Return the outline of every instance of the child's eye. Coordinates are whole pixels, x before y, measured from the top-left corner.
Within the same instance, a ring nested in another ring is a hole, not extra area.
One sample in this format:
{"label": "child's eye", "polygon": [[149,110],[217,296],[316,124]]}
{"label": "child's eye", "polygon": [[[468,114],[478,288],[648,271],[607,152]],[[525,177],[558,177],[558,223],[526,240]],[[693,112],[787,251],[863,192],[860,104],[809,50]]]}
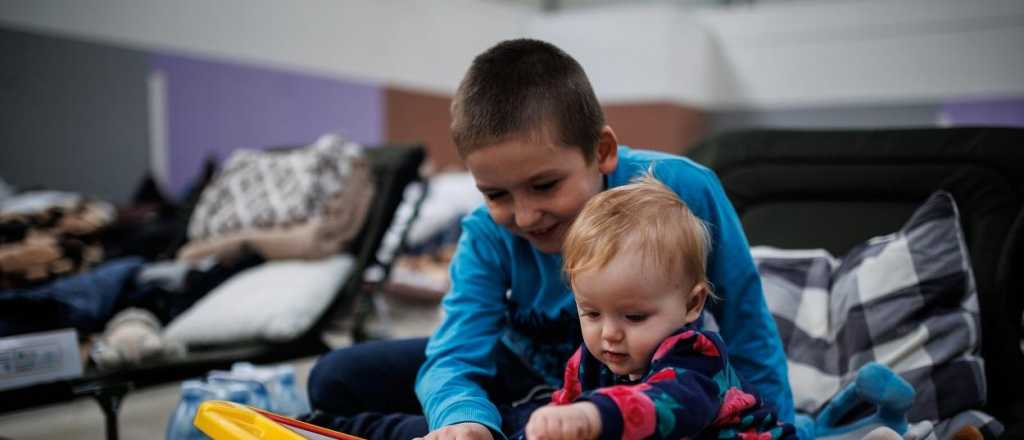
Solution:
{"label": "child's eye", "polygon": [[484,197],[489,200],[496,200],[502,197],[507,194],[506,192],[502,191],[486,191],[488,192],[483,192]]}
{"label": "child's eye", "polygon": [[633,322],[641,322],[645,321],[648,317],[648,315],[644,314],[628,314],[630,315],[625,315],[625,317],[628,321]]}
{"label": "child's eye", "polygon": [[542,192],[550,190],[556,186],[559,181],[557,180],[550,181],[533,185],[533,188],[535,191]]}
{"label": "child's eye", "polygon": [[586,318],[596,318],[600,316],[598,312],[589,311],[587,312],[582,312],[581,315],[582,316]]}

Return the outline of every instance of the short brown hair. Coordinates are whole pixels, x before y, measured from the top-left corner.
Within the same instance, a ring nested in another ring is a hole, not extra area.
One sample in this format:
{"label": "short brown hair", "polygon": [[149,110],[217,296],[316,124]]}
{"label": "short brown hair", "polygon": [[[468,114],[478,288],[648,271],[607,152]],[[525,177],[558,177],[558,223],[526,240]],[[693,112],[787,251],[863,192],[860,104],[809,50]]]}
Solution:
{"label": "short brown hair", "polygon": [[564,270],[571,283],[580,272],[603,269],[625,246],[633,246],[641,251],[645,262],[654,262],[654,268],[668,274],[691,275],[696,283],[703,283],[711,287],[707,280],[706,271],[707,254],[710,248],[710,237],[705,223],[695,216],[677,194],[649,172],[632,183],[604,191],[591,198],[577,217],[567,234],[563,248]]}
{"label": "short brown hair", "polygon": [[459,86],[451,105],[452,122],[451,131],[460,156],[464,158],[478,148],[500,142],[515,136],[530,136],[536,139],[546,138],[563,146],[573,146],[581,149],[587,162],[592,160],[601,129],[604,125],[604,115],[583,69],[573,58],[552,44],[532,39],[517,39],[501,42],[475,58]]}

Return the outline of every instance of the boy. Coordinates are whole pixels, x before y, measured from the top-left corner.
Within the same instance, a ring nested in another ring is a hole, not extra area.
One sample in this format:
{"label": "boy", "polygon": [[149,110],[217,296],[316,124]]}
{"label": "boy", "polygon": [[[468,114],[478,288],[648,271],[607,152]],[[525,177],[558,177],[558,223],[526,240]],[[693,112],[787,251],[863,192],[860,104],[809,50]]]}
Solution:
{"label": "boy", "polygon": [[554,394],[553,405],[540,408],[531,415],[524,433],[531,439],[738,438],[742,435],[770,439],[795,436],[792,425],[780,425],[771,405],[766,405],[750,391],[733,369],[718,335],[695,327],[710,291],[705,269],[709,238],[704,224],[691,213],[675,193],[649,175],[635,183],[610,189],[591,198],[568,232],[563,249],[565,272],[574,291],[584,343],[570,360],[565,371],[564,387]]}
{"label": "boy", "polygon": [[[792,405],[781,342],[763,298],[759,279],[737,216],[712,172],[682,157],[619,147],[614,132],[604,122],[600,106],[580,65],[551,44],[533,40],[510,40],[499,44],[476,57],[452,101],[453,140],[487,203],[463,219],[463,229],[450,269],[452,288],[443,301],[445,318],[429,341],[418,339],[362,344],[328,354],[317,363],[310,376],[309,393],[316,422],[329,423],[333,413],[348,422],[337,429],[372,438],[409,438],[430,430],[428,439],[490,439],[504,432],[498,405],[519,401],[539,386],[560,387],[564,365],[582,341],[575,303],[561,272],[561,246],[566,231],[586,202],[604,189],[623,185],[652,168],[711,229],[712,244],[707,274],[724,301],[711,306],[737,369],[765,399],[779,405],[782,420],[792,421]],[[425,414],[427,419],[416,421],[384,413]]]}

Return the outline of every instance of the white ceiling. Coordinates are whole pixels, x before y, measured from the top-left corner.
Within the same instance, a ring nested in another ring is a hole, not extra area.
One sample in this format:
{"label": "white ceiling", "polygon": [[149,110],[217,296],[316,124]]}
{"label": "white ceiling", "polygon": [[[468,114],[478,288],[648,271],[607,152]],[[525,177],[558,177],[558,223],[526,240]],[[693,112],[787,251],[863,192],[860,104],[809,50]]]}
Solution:
{"label": "white ceiling", "polygon": [[671,4],[684,9],[711,8],[770,3],[793,2],[803,2],[844,1],[842,0],[484,0],[493,2],[520,5],[543,11],[556,11],[573,10],[612,5],[648,5]]}

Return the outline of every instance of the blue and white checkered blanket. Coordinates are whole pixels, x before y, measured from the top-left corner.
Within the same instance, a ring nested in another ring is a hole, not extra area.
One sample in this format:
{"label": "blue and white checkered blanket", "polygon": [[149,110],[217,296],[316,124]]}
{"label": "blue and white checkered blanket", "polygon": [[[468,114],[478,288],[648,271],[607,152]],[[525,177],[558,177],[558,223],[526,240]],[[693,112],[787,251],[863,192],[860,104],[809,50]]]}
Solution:
{"label": "blue and white checkered blanket", "polygon": [[987,425],[993,418],[974,410],[983,407],[986,391],[983,360],[980,356],[980,319],[977,294],[956,206],[950,193],[934,193],[898,232],[869,239],[840,259],[823,250],[786,250],[758,247],[752,250],[762,280],[768,305],[775,318],[788,356],[789,377],[797,410],[814,415],[839,390],[855,377],[859,367],[876,360],[894,370],[914,386],[917,394],[908,417],[911,422],[931,421],[939,438],[945,438],[964,424]]}

